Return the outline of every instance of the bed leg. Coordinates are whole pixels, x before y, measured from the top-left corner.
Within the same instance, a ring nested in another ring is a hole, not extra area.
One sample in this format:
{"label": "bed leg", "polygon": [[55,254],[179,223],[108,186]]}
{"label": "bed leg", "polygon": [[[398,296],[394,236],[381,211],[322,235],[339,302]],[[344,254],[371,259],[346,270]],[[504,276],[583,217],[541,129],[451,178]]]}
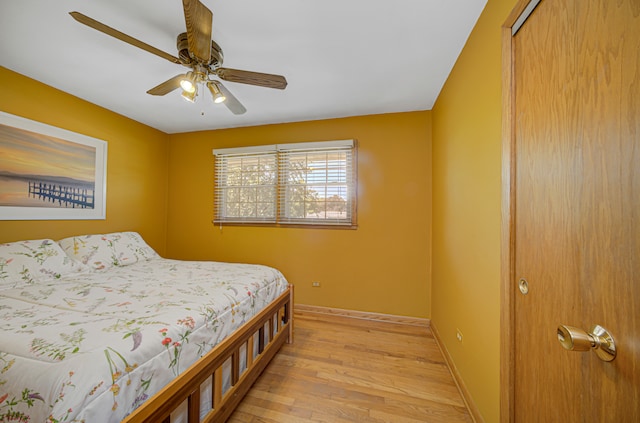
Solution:
{"label": "bed leg", "polygon": [[286,343],[290,344],[294,342],[294,320],[293,315],[294,293],[294,286],[290,284],[290,292],[289,301],[287,305],[285,305],[285,318],[288,323],[289,321],[289,331]]}

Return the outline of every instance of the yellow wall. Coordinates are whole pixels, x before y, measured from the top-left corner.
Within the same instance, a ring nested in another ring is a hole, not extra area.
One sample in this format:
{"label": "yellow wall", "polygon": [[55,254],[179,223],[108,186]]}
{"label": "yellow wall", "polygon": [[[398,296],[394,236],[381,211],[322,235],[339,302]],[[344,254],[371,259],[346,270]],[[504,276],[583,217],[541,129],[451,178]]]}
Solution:
{"label": "yellow wall", "polygon": [[107,220],[31,221],[0,221],[0,242],[45,238],[59,239],[67,236],[89,233],[100,233],[130,230],[139,231],[148,243],[160,253],[165,251],[167,198],[167,135],[161,132],[6,69],[0,66],[0,110],[15,115],[103,140],[108,141],[107,166]]}
{"label": "yellow wall", "polygon": [[[296,303],[425,318],[430,316],[431,146],[431,112],[414,112],[274,125],[172,135],[170,141],[168,233],[168,256],[181,259],[207,259],[261,263],[279,268],[296,287]],[[353,138],[358,141],[358,230],[224,226],[222,230],[212,224],[213,196],[213,148]],[[321,281],[321,288],[311,288],[312,281]]]}
{"label": "yellow wall", "polygon": [[[499,418],[500,265],[501,143],[501,27],[517,0],[489,0],[464,49],[446,83],[433,110],[433,245],[432,320],[474,400],[486,422],[497,422]],[[463,332],[463,344],[456,341],[456,328]]]}

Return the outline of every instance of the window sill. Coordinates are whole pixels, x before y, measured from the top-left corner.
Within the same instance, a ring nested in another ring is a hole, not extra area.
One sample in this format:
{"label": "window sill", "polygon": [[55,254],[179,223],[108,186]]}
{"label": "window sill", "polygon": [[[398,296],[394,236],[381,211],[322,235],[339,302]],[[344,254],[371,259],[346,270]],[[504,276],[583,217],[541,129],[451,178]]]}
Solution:
{"label": "window sill", "polygon": [[253,222],[255,223],[243,222],[223,222],[211,221],[215,226],[254,227],[266,227],[287,228],[310,229],[325,229],[348,230],[356,230],[359,226],[356,224],[316,224],[294,223],[261,223]]}

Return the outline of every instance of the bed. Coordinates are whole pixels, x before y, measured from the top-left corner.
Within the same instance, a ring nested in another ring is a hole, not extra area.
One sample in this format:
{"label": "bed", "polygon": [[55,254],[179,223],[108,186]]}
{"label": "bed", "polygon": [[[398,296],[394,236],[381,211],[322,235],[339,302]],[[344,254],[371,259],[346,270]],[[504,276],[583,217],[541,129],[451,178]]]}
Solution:
{"label": "bed", "polygon": [[232,263],[169,260],[159,257],[135,231],[71,237],[56,242],[49,239],[0,244],[0,421],[49,422],[224,422],[281,346],[292,339],[292,306],[293,288],[278,270],[266,266]]}

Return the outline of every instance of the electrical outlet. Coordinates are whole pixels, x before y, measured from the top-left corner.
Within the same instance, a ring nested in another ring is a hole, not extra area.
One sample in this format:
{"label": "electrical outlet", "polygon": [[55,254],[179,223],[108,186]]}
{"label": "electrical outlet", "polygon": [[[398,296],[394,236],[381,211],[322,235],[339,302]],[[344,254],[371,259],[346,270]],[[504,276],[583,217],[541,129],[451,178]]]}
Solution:
{"label": "electrical outlet", "polygon": [[321,286],[320,283],[321,282],[315,281],[313,282],[312,283],[312,287],[319,287]]}
{"label": "electrical outlet", "polygon": [[456,329],[456,336],[457,340],[461,343],[463,343],[463,336],[462,332],[458,329]]}

